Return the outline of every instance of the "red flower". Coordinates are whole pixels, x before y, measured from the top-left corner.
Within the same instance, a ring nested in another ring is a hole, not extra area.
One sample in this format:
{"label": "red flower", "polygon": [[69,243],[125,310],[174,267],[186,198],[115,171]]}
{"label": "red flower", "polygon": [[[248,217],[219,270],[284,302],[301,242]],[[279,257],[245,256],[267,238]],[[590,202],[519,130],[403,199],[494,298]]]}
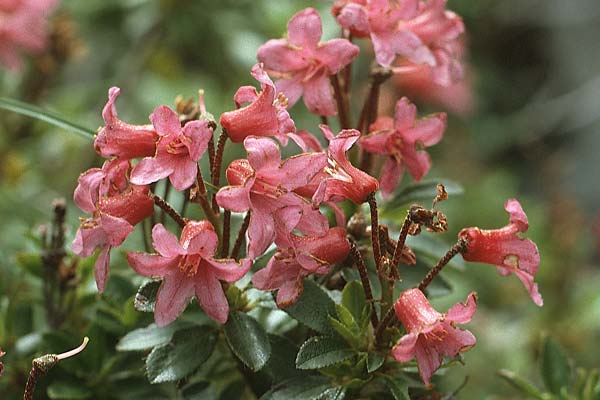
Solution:
{"label": "red flower", "polygon": [[243,259],[239,264],[233,259],[219,260],[212,258],[218,244],[218,239],[213,227],[208,221],[189,221],[183,229],[179,240],[160,224],[155,225],[152,231],[153,245],[159,254],[129,253],[127,257],[129,263],[135,271],[144,276],[164,278],[157,295],[155,310],[155,321],[158,326],[164,326],[174,321],[181,312],[183,312],[191,298],[195,296],[208,316],[222,324],[228,320],[229,306],[220,281],[234,282],[242,278],[250,268],[251,260]]}
{"label": "red flower", "polygon": [[476,309],[476,297],[474,293],[470,294],[464,304],[457,303],[445,314],[438,313],[430,304],[425,296],[420,290],[415,288],[403,292],[394,306],[397,317],[404,325],[407,332],[392,349],[392,354],[395,359],[402,362],[407,362],[416,356],[420,376],[425,384],[429,385],[431,377],[440,366],[444,356],[452,357],[471,348],[476,343],[476,339],[470,331],[456,328],[455,323],[463,324],[469,322]]}
{"label": "red flower", "polygon": [[109,98],[102,112],[102,116],[106,125],[99,131],[94,143],[94,146],[97,153],[106,158],[117,157],[124,160],[155,155],[158,136],[152,125],[132,125],[124,122],[118,119],[115,102],[120,93],[120,88],[112,86],[109,90]]}
{"label": "red flower", "polygon": [[468,242],[466,250],[462,253],[464,260],[491,264],[497,266],[500,274],[504,276],[514,273],[522,281],[534,303],[539,306],[543,306],[543,300],[538,290],[538,286],[533,281],[538,269],[540,260],[538,249],[535,243],[528,239],[520,238],[517,234],[528,231],[528,219],[517,199],[509,199],[505,204],[505,210],[510,213],[509,225],[499,229],[489,230],[483,230],[477,227],[465,228],[459,234],[459,238],[465,238]]}

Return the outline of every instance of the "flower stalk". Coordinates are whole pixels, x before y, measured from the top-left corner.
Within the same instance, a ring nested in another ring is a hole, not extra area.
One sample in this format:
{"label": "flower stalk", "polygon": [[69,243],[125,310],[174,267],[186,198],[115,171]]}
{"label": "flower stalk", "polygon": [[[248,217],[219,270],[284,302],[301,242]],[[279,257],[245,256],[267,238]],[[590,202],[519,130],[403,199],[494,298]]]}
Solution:
{"label": "flower stalk", "polygon": [[467,239],[463,238],[460,238],[437,263],[429,272],[418,286],[418,290],[424,291],[427,287],[432,281],[441,271],[455,255],[463,252],[466,248],[468,243]]}

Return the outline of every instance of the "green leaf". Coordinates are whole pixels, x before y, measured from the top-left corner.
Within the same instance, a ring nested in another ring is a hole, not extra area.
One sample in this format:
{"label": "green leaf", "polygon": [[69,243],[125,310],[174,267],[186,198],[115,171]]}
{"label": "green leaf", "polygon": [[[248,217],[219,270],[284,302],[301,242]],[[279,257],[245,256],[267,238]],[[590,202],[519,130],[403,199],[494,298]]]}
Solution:
{"label": "green leaf", "polygon": [[40,278],[44,278],[44,268],[43,264],[42,259],[39,253],[35,252],[21,252],[16,254],[16,261],[18,265],[32,275]]}
{"label": "green leaf", "polygon": [[164,327],[159,327],[154,324],[152,324],[144,328],[137,329],[130,332],[122,338],[117,344],[116,349],[119,351],[139,351],[148,349],[165,344],[170,342],[175,332],[189,326],[189,324],[183,324],[177,321]]}
{"label": "green leaf", "polygon": [[559,395],[562,387],[569,387],[572,375],[571,367],[567,358],[560,346],[549,336],[545,335],[542,340],[540,371],[546,388],[553,394]]}
{"label": "green leaf", "polygon": [[271,346],[266,332],[258,323],[255,319],[240,311],[230,314],[228,320],[224,327],[225,336],[231,349],[241,361],[253,371],[258,371],[266,364],[270,357],[271,353]]}
{"label": "green leaf", "polygon": [[85,399],[91,398],[93,394],[89,389],[85,388],[83,384],[79,382],[62,382],[58,381],[60,382],[55,382],[49,385],[47,389],[47,394],[50,399],[72,400]]}
{"label": "green leaf", "polygon": [[271,344],[272,352],[268,361],[263,370],[271,377],[274,382],[279,382],[293,378],[299,375],[305,375],[307,372],[296,369],[295,362],[296,356],[299,348],[288,338],[282,336],[269,334],[269,340]]}
{"label": "green leaf", "polygon": [[449,196],[462,194],[464,191],[462,187],[459,183],[446,179],[429,179],[424,181],[423,181],[406,186],[404,186],[402,190],[395,192],[392,198],[386,203],[384,203],[383,213],[394,211],[401,207],[414,203],[423,202],[430,205],[437,194],[437,184],[442,182]]}
{"label": "green leaf", "polygon": [[184,400],[218,400],[217,392],[215,386],[209,382],[205,381],[201,381],[193,384],[189,386],[182,390],[182,396]]}
{"label": "green leaf", "polygon": [[333,331],[328,321],[329,316],[336,316],[335,308],[335,304],[331,298],[314,282],[310,280],[305,280],[303,292],[296,303],[284,310],[293,318],[319,333],[332,333]]}
{"label": "green leaf", "polygon": [[385,376],[385,380],[387,385],[395,400],[411,400],[408,392],[408,384],[404,380],[394,377],[389,376]]}
{"label": "green leaf", "polygon": [[348,309],[342,305],[335,304],[335,307],[338,318],[337,319],[343,324],[350,329],[354,331],[358,331],[358,325],[356,319]]}
{"label": "green leaf", "polygon": [[134,301],[134,308],[139,311],[144,312],[154,312],[155,303],[157,294],[162,281],[156,281],[152,280],[145,283],[140,286],[136,294]]}
{"label": "green leaf", "polygon": [[360,321],[362,316],[363,310],[366,305],[366,299],[364,291],[362,284],[358,281],[351,281],[347,283],[342,292],[342,299],[341,303],[353,316],[355,321]]}
{"label": "green leaf", "polygon": [[540,400],[547,400],[552,397],[545,394],[531,383],[525,379],[519,376],[515,373],[511,371],[505,370],[499,370],[498,375],[504,379],[512,385],[523,393]]}
{"label": "green leaf", "polygon": [[154,348],[146,360],[146,369],[149,380],[152,384],[164,382],[176,381],[192,373],[209,358],[214,348],[217,338],[217,333],[212,329],[195,327],[175,333],[171,342]]}
{"label": "green leaf", "polygon": [[339,387],[331,388],[330,388],[324,391],[322,395],[317,398],[317,400],[343,400],[345,397],[347,389],[346,388],[342,386],[337,386]]}
{"label": "green leaf", "polygon": [[367,372],[370,373],[374,372],[382,366],[385,360],[385,356],[382,355],[378,353],[374,353],[370,352],[367,357]]}
{"label": "green leaf", "polygon": [[299,399],[306,400],[318,400],[331,386],[327,378],[323,376],[308,376],[304,377],[294,378],[280,383],[263,395],[260,400],[295,400]]}
{"label": "green leaf", "polygon": [[359,335],[357,331],[353,331],[346,325],[336,319],[332,317],[329,317],[329,322],[336,332],[338,334],[354,349],[360,349],[360,340]]}
{"label": "green leaf", "polygon": [[300,369],[318,369],[339,363],[348,359],[354,355],[354,351],[348,348],[346,344],[337,338],[317,336],[309,338],[301,347],[296,358],[296,367]]}
{"label": "green leaf", "polygon": [[35,106],[12,99],[2,97],[0,100],[0,108],[46,122],[57,127],[65,129],[75,133],[89,140],[93,140],[96,133],[96,131],[76,124],[69,121],[55,113],[44,110]]}

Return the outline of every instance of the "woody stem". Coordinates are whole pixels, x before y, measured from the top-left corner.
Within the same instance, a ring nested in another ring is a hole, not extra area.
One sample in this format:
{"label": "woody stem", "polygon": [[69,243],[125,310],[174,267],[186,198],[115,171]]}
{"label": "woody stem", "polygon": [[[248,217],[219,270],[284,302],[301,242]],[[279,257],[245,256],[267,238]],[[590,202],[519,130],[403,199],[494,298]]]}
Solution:
{"label": "woody stem", "polygon": [[397,241],[393,256],[392,261],[390,268],[392,270],[396,269],[400,261],[405,244],[408,233],[412,222],[410,211],[405,218]]}
{"label": "woody stem", "polygon": [[382,335],[385,330],[396,318],[394,307],[390,307],[385,315],[382,319],[380,324],[377,327],[375,333],[375,343],[379,345],[381,344]]}
{"label": "woody stem", "polygon": [[342,129],[349,129],[351,125],[349,118],[348,111],[348,105],[346,101],[346,96],[344,95],[344,91],[340,84],[339,78],[338,74],[330,76],[330,81],[334,90],[334,97],[335,97],[340,125]]}
{"label": "woody stem", "polygon": [[216,229],[219,227],[220,223],[217,216],[215,212],[208,202],[207,193],[204,180],[202,174],[200,167],[198,166],[197,172],[198,194],[197,199],[206,217]]}
{"label": "woody stem", "polygon": [[184,219],[172,206],[159,196],[153,193],[149,193],[156,205],[168,215],[182,228],[186,225],[186,221]]}
{"label": "woody stem", "polygon": [[356,265],[359,273],[365,295],[366,301],[372,304],[371,315],[371,322],[374,329],[378,323],[378,319],[375,308],[373,302],[373,297],[371,288],[367,272],[366,266],[358,248],[355,241],[353,239],[349,238],[350,245],[351,249],[350,250],[355,260]]}
{"label": "woody stem", "polygon": [[250,212],[249,210],[241,226],[239,231],[235,242],[230,255],[231,258],[237,259],[240,250],[244,239],[245,234],[248,228],[250,221]]}
{"label": "woody stem", "polygon": [[[218,188],[220,184],[220,179],[223,157],[225,146],[228,136],[226,129],[223,128],[220,135],[218,140],[216,152],[214,157],[213,166],[211,172],[212,184]],[[216,201],[216,196],[215,196],[212,203],[213,209],[215,213],[219,214],[219,207]]]}
{"label": "woody stem", "polygon": [[437,263],[429,272],[418,286],[419,290],[423,291],[449,262],[454,256],[465,251],[468,241],[464,238],[460,238]]}
{"label": "woody stem", "polygon": [[374,260],[378,274],[380,274],[381,270],[381,251],[379,239],[378,215],[376,199],[375,198],[375,192],[369,193],[368,200],[367,198],[370,208],[371,230],[372,247],[373,249]]}
{"label": "woody stem", "polygon": [[231,222],[231,211],[227,210],[224,210],[223,217],[223,226],[222,235],[221,258],[226,258],[229,251],[230,238]]}

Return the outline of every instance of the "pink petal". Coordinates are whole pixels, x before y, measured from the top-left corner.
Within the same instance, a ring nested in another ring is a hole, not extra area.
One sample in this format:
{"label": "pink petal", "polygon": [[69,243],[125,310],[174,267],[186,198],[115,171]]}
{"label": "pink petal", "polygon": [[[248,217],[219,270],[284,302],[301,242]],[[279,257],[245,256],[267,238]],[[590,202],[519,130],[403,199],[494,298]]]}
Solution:
{"label": "pink petal", "polygon": [[220,189],[216,194],[217,202],[221,207],[234,212],[245,212],[251,208],[250,195],[250,188],[251,188],[255,178],[251,178],[251,182],[244,186],[226,186]]}
{"label": "pink petal", "polygon": [[524,271],[520,270],[514,270],[514,272],[524,285],[528,292],[533,302],[538,306],[543,306],[543,299],[538,289],[538,285],[533,281],[533,276]]}
{"label": "pink petal", "polygon": [[297,46],[313,49],[316,47],[322,35],[322,21],[317,11],[312,8],[307,8],[295,14],[288,22],[288,38],[289,42]]}
{"label": "pink petal", "polygon": [[296,227],[301,232],[307,235],[321,235],[325,233],[329,227],[328,221],[326,216],[322,214],[318,208],[314,209],[312,204],[305,200],[301,199],[300,206],[302,209],[302,215],[300,220]]}
{"label": "pink petal", "polygon": [[100,185],[106,174],[99,168],[92,168],[81,174],[78,179],[78,185],[74,192],[74,202],[83,212],[92,213],[96,210]]}
{"label": "pink petal", "polygon": [[163,225],[159,223],[154,226],[152,230],[152,234],[153,246],[156,251],[161,255],[165,257],[174,257],[180,255],[185,254],[176,236],[167,230]]}
{"label": "pink petal", "polygon": [[260,211],[256,209],[253,209],[250,217],[250,221],[248,229],[249,242],[248,247],[248,258],[255,259],[263,254],[271,243],[272,243],[275,237],[275,231],[274,222],[272,216]]}
{"label": "pink petal", "polygon": [[115,217],[105,213],[100,213],[100,223],[107,236],[108,242],[111,246],[115,247],[121,244],[131,232],[133,232],[134,227],[128,222],[124,218]]}
{"label": "pink petal", "polygon": [[214,230],[213,226],[207,221],[191,221],[187,223],[181,236],[182,240],[182,244],[188,254],[199,254],[205,258],[213,255],[218,245],[218,237]]}
{"label": "pink petal", "polygon": [[157,294],[155,309],[155,321],[157,325],[161,327],[169,324],[175,320],[185,309],[190,300],[194,294],[194,281],[181,272],[177,270],[165,276]]}
{"label": "pink petal", "polygon": [[436,349],[439,354],[446,356],[453,357],[460,353],[468,350],[476,344],[476,337],[469,331],[453,327],[449,322],[443,323],[442,331],[444,336],[442,340],[430,342],[430,345]]}
{"label": "pink petal", "polygon": [[170,181],[177,190],[182,191],[186,190],[193,185],[196,179],[198,168],[198,166],[196,162],[187,157],[180,157],[178,160],[170,162],[173,167],[173,171],[169,177]]}
{"label": "pink petal", "polygon": [[337,73],[349,64],[358,55],[360,50],[359,47],[351,43],[346,39],[337,38],[339,39],[333,39],[319,45],[317,49],[316,56],[327,68],[327,74],[332,75]]}
{"label": "pink petal", "polygon": [[131,252],[127,254],[127,260],[131,267],[140,275],[153,278],[162,277],[166,276],[169,272],[178,267],[178,264],[180,260],[180,256],[166,257],[156,254],[149,254],[138,252]]}
{"label": "pink petal", "polygon": [[327,155],[322,152],[318,153],[304,153],[290,157],[283,162],[277,176],[282,186],[289,191],[308,184],[316,174],[324,168],[327,164]]}
{"label": "pink petal", "polygon": [[413,147],[406,147],[402,149],[402,160],[404,164],[413,177],[415,181],[421,180],[426,174],[429,170],[431,166],[431,161],[429,155],[424,151],[418,151]]}
{"label": "pink petal", "polygon": [[394,122],[394,126],[397,131],[404,131],[414,126],[417,113],[417,109],[415,105],[410,102],[405,96],[396,103],[395,109]]}
{"label": "pink petal", "polygon": [[417,122],[414,128],[405,131],[402,136],[412,143],[420,143],[424,146],[428,147],[437,144],[442,139],[446,126],[446,122],[447,118],[445,113],[441,113],[432,115]]}
{"label": "pink petal", "polygon": [[203,260],[209,265],[204,267],[209,268],[212,273],[219,279],[228,282],[234,282],[239,280],[246,275],[252,265],[252,260],[248,259],[241,259],[239,263],[231,259],[215,259],[211,257],[208,257]]}
{"label": "pink petal", "polygon": [[388,157],[382,167],[380,179],[379,183],[383,198],[388,198],[393,193],[400,183],[404,172],[404,168],[402,164],[400,164],[390,157]]}
{"label": "pink petal", "polygon": [[257,171],[277,169],[281,161],[281,156],[279,148],[275,142],[267,138],[248,137],[244,141],[244,146],[248,154],[247,158],[252,168]]}
{"label": "pink petal", "polygon": [[370,30],[368,16],[364,6],[354,3],[349,3],[342,8],[336,18],[338,23],[344,28],[351,30],[355,34],[361,36],[368,35]]}
{"label": "pink petal", "polygon": [[213,272],[206,268],[200,268],[196,276],[195,292],[201,306],[208,316],[218,322],[223,324],[228,320],[229,306],[221,284]]}
{"label": "pink petal", "polygon": [[442,357],[433,346],[428,343],[425,339],[421,338],[417,343],[415,347],[415,353],[418,365],[419,373],[423,381],[427,385],[429,385],[431,377],[440,366],[441,365]]}
{"label": "pink petal", "polygon": [[451,322],[462,324],[468,323],[471,319],[476,309],[476,294],[472,291],[467,298],[466,303],[458,303],[450,308],[446,315],[446,321]]}
{"label": "pink petal", "polygon": [[[388,142],[390,138],[394,133],[388,130],[389,131],[380,131],[361,138],[359,144],[361,147],[369,152],[376,154],[385,155],[390,154],[390,149],[388,145]],[[385,118],[391,120],[391,118],[387,117],[380,117],[379,120]]]}
{"label": "pink petal", "polygon": [[184,143],[188,149],[190,157],[194,162],[198,162],[206,150],[210,139],[212,138],[213,131],[208,126],[207,121],[190,121],[183,127],[183,134],[192,139],[191,144],[184,140]]}
{"label": "pink petal", "polygon": [[280,79],[275,83],[278,93],[283,93],[288,100],[288,106],[290,107],[294,105],[299,99],[302,95],[304,88],[301,81],[302,79],[302,74],[298,74],[292,78],[286,79]]}
{"label": "pink petal", "polygon": [[94,269],[94,273],[97,286],[100,293],[104,291],[105,286],[108,279],[108,270],[110,259],[110,252],[111,246],[107,245],[102,247],[95,264]]}
{"label": "pink petal", "polygon": [[518,228],[518,232],[526,232],[528,229],[528,219],[521,206],[517,199],[510,199],[506,201],[504,208],[510,215],[510,223],[515,224]]}
{"label": "pink petal", "polygon": [[77,231],[72,244],[72,249],[74,253],[82,257],[88,257],[93,254],[96,248],[108,245],[108,240],[105,232],[100,225],[92,228],[88,228],[80,227]]}
{"label": "pink petal", "polygon": [[315,77],[304,83],[304,102],[307,108],[313,113],[318,115],[327,116],[337,115],[336,107],[333,96],[333,92],[328,78],[326,75],[322,74]]}
{"label": "pink petal", "polygon": [[300,276],[292,280],[286,282],[280,286],[277,294],[276,301],[278,307],[283,308],[290,306],[296,302],[301,293],[303,289],[303,280]]}
{"label": "pink petal", "polygon": [[165,165],[156,158],[148,157],[141,160],[132,170],[130,179],[132,184],[143,185],[156,182],[168,176],[173,173],[173,165]]}
{"label": "pink petal", "polygon": [[275,231],[275,240],[278,247],[285,249],[292,247],[293,245],[290,238],[292,230],[297,226],[302,216],[302,209],[297,206],[285,206],[275,212],[273,216]]}
{"label": "pink petal", "polygon": [[241,86],[236,92],[234,96],[234,102],[239,109],[244,103],[251,102],[255,101],[258,97],[258,93],[255,87],[251,86]]}
{"label": "pink petal", "polygon": [[294,135],[299,137],[304,143],[304,148],[291,134],[290,137],[300,146],[304,152],[308,152],[309,149],[315,152],[320,152],[323,150],[320,142],[314,135],[309,132],[305,130],[298,130]]}
{"label": "pink petal", "polygon": [[283,72],[288,72],[297,71],[306,68],[309,64],[308,60],[304,57],[298,49],[290,46],[287,39],[271,39],[259,47],[257,54],[257,59],[264,64],[266,69]]}
{"label": "pink petal", "polygon": [[156,108],[152,114],[150,115],[150,119],[157,133],[162,136],[166,136],[172,134],[178,135],[181,131],[181,126],[180,122],[176,113],[167,106],[163,105]]}
{"label": "pink petal", "polygon": [[392,348],[392,354],[395,359],[400,362],[408,362],[415,356],[417,339],[419,334],[412,332],[401,337],[397,344]]}

